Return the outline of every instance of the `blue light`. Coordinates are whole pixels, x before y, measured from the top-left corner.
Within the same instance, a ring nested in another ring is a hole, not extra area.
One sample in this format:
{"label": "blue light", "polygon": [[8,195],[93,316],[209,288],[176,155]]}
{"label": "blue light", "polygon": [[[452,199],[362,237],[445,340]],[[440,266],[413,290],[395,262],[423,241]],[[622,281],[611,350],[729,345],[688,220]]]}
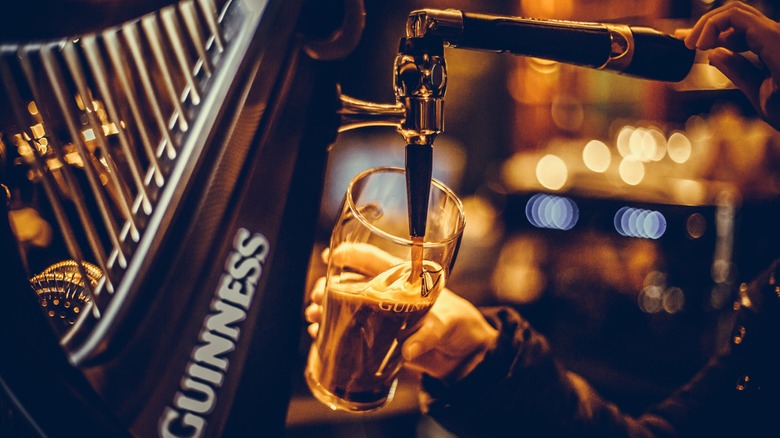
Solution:
{"label": "blue light", "polygon": [[549,228],[549,206],[552,200],[552,198],[546,195],[542,195],[538,200],[535,206],[536,213],[533,217],[538,217],[538,227]]}
{"label": "blue light", "polygon": [[642,210],[638,209],[633,209],[623,218],[627,217],[627,222],[628,228],[623,230],[629,235],[636,237],[643,237],[641,230],[638,226],[640,221],[640,217]]}
{"label": "blue light", "polygon": [[636,208],[626,206],[619,209],[614,216],[614,225],[617,232],[623,236],[630,237],[656,239],[660,238],[666,231],[666,220],[661,212]]}
{"label": "blue light", "polygon": [[614,225],[617,232],[623,236],[627,236],[627,234],[623,231],[624,227],[622,221],[623,217],[625,213],[630,207],[621,207],[616,213],[614,217]]}
{"label": "blue light", "polygon": [[534,227],[541,228],[565,230],[569,230],[575,226],[578,220],[579,214],[578,208],[575,202],[569,198],[544,194],[535,194],[528,200],[525,210],[526,216],[528,220]]}

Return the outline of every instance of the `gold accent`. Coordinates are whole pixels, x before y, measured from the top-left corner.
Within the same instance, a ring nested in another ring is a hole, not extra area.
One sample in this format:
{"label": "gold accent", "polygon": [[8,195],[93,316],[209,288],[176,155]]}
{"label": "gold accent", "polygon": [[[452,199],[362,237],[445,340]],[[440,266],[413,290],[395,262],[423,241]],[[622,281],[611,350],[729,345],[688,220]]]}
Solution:
{"label": "gold accent", "polygon": [[752,302],[749,297],[747,293],[748,289],[748,285],[745,283],[741,283],[739,287],[739,301],[742,306],[746,307],[750,307],[752,306]]}
{"label": "gold accent", "polygon": [[598,69],[604,69],[622,72],[629,66],[633,58],[634,50],[634,40],[632,31],[628,25],[620,24],[606,24],[604,25],[609,32],[611,43],[611,52],[607,61]]}
{"label": "gold accent", "polygon": [[750,377],[747,375],[745,375],[739,378],[737,383],[736,388],[739,391],[744,391],[746,388],[746,384],[750,381]]}
{"label": "gold accent", "polygon": [[440,10],[434,9],[423,9],[410,12],[406,24],[406,36],[412,38],[417,38],[426,36],[429,31],[434,31],[437,36],[449,42],[453,39],[457,40],[463,31],[464,26],[463,21],[463,12],[459,10],[453,9]]}
{"label": "gold accent", "polygon": [[745,327],[741,325],[738,327],[737,332],[733,338],[733,343],[737,345],[741,344],[744,338],[746,331]]}
{"label": "gold accent", "polygon": [[97,266],[86,262],[82,263],[83,270],[79,268],[78,263],[70,259],[51,265],[39,274],[30,279],[31,287],[39,297],[41,307],[47,309],[46,313],[49,317],[58,321],[55,326],[59,334],[63,335],[75,324],[82,307],[88,305],[90,301],[90,297],[87,292],[88,287],[92,289],[96,286],[103,274]]}

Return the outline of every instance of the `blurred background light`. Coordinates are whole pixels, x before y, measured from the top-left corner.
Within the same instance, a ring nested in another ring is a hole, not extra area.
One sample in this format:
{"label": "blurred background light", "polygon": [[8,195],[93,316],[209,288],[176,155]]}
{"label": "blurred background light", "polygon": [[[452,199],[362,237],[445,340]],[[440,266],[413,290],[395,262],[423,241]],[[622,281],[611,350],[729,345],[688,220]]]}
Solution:
{"label": "blurred background light", "polygon": [[611,152],[606,144],[598,140],[590,140],[585,146],[583,150],[583,161],[587,168],[595,172],[603,173],[608,169],[611,162]]}
{"label": "blurred background light", "polygon": [[637,159],[631,156],[629,156],[622,159],[618,169],[621,180],[627,184],[632,185],[637,185],[644,179],[645,173],[645,169],[643,163]]}
{"label": "blurred background light", "polygon": [[619,209],[614,216],[614,225],[617,232],[623,236],[632,237],[654,239],[658,239],[666,232],[667,222],[663,214],[657,211],[636,208],[626,206]]}
{"label": "blurred background light", "polygon": [[663,159],[667,152],[667,140],[660,128],[652,126],[648,129],[645,141],[649,143],[649,147],[652,151],[648,158],[653,161],[659,161]]}
{"label": "blurred background light", "polygon": [[538,228],[543,228],[565,230],[569,230],[575,226],[579,218],[579,210],[576,203],[572,200],[565,197],[543,194],[534,194],[528,201],[526,205],[526,216],[529,222],[534,226]]}
{"label": "blurred background light", "polygon": [[629,125],[621,127],[618,133],[616,139],[616,146],[620,155],[623,157],[631,156],[630,143],[629,143],[632,135],[636,129],[635,127]]}
{"label": "blurred background light", "polygon": [[539,183],[544,187],[551,190],[559,190],[566,184],[568,177],[568,170],[564,161],[556,155],[549,154],[542,157],[538,162],[536,168],[536,176]]}
{"label": "blurred background light", "polygon": [[698,213],[693,213],[687,218],[686,223],[686,231],[689,237],[693,239],[697,239],[703,236],[705,232],[707,227],[706,220],[702,214]]}
{"label": "blurred background light", "polygon": [[678,131],[671,134],[667,142],[667,149],[670,159],[677,163],[685,163],[691,157],[692,147],[690,140],[684,133]]}

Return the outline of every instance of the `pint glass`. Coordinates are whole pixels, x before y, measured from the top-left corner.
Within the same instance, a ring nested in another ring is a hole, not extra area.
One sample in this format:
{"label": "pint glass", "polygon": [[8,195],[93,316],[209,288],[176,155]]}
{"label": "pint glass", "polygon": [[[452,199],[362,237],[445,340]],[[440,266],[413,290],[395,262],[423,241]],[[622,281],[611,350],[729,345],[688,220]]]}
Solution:
{"label": "pint glass", "polygon": [[381,167],[367,170],[357,175],[349,184],[341,211],[331,236],[325,291],[322,303],[322,317],[317,337],[310,350],[305,374],[307,383],[316,398],[336,411],[363,412],[378,409],[392,400],[402,363],[400,344],[416,330],[419,322],[433,304],[446,282],[455,260],[465,222],[461,200],[447,187],[437,180],[432,181],[423,249],[423,269],[419,275],[412,275],[411,242],[409,234],[406,195],[406,178],[403,168]]}

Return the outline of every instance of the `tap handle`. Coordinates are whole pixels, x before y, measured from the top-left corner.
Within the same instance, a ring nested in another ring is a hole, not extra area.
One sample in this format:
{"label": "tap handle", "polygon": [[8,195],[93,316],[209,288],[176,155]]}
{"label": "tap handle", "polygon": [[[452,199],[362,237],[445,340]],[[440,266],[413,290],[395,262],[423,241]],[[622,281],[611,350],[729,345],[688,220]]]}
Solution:
{"label": "tap handle", "polygon": [[685,77],[693,64],[695,52],[686,48],[681,40],[648,27],[636,27],[627,25],[516,17],[447,10],[424,9],[411,12],[407,21],[407,36],[434,35],[440,37],[452,47],[510,53],[547,59],[591,68],[612,70],[647,79],[667,81],[679,81]]}
{"label": "tap handle", "polygon": [[610,55],[610,36],[604,27],[597,24],[503,16],[464,12],[462,32],[456,37],[451,38],[448,42],[452,47],[510,53],[541,58],[594,68],[600,67]]}
{"label": "tap handle", "polygon": [[422,237],[425,235],[432,174],[432,146],[429,144],[417,145],[419,144],[408,144],[406,147],[406,163],[407,197],[409,221],[409,231],[411,237]]}

